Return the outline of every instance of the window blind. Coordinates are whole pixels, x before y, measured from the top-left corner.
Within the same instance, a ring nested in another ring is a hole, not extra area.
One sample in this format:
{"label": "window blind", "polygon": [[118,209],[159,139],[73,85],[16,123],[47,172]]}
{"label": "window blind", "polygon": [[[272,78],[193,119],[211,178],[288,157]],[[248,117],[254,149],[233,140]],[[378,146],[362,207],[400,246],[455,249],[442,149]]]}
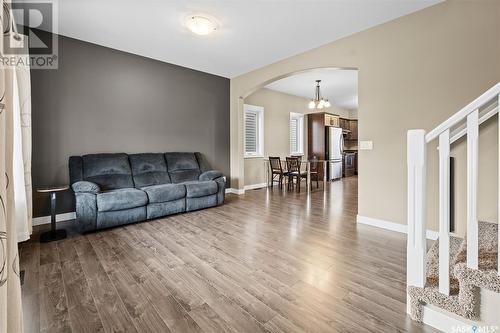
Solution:
{"label": "window blind", "polygon": [[299,124],[299,119],[294,117],[290,119],[290,142],[291,152],[298,152],[299,148],[299,144],[298,140],[299,134],[298,136]]}
{"label": "window blind", "polygon": [[258,117],[257,113],[253,112],[245,112],[245,149],[246,153],[257,153],[258,141],[257,143],[258,133]]}

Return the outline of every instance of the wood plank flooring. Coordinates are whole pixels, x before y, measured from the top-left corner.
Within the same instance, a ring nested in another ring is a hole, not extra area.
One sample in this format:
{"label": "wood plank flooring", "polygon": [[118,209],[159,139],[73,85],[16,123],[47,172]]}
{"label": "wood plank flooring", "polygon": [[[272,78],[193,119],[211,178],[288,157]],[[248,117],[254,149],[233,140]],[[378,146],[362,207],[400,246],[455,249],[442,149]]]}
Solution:
{"label": "wood plank flooring", "polygon": [[327,191],[313,189],[313,193],[261,189],[247,192],[244,196],[227,195],[227,204],[218,207],[83,235],[74,232],[74,222],[59,224],[69,230],[69,237],[62,241],[40,244],[37,237],[47,226],[38,227],[31,241],[20,245],[21,269],[26,271],[22,289],[25,332],[273,332],[278,333],[301,332],[433,332],[430,328],[411,321],[405,312],[405,235],[356,224],[357,202],[357,179],[353,177],[327,185]]}

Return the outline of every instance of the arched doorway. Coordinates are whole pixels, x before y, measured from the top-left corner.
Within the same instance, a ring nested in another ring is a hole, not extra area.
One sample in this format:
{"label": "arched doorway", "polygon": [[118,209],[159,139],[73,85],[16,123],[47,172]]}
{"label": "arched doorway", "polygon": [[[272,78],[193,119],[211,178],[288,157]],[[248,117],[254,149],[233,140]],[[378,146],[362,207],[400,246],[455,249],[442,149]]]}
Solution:
{"label": "arched doorway", "polygon": [[[279,74],[274,76],[259,83],[249,83],[246,88],[242,86],[232,83],[231,88],[233,90],[231,104],[231,187],[237,191],[236,193],[244,193],[245,184],[245,160],[244,137],[244,111],[245,99],[262,89],[267,87],[272,83],[289,78],[323,70],[336,71],[357,71],[357,68],[351,67],[341,67],[325,66],[323,67],[317,67],[292,71],[284,74]],[[233,91],[240,90],[241,94],[236,98]],[[313,96],[313,90],[311,87],[310,95]]]}

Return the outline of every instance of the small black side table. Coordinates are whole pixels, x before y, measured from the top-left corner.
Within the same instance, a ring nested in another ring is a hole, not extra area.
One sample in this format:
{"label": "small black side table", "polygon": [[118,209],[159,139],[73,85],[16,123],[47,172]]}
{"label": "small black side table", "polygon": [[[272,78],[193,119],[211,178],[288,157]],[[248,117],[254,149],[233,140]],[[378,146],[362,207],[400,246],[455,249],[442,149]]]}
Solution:
{"label": "small black side table", "polygon": [[70,188],[64,185],[64,186],[49,187],[45,188],[41,188],[37,189],[37,193],[50,193],[51,201],[51,230],[46,232],[42,233],[40,237],[40,242],[44,243],[59,240],[66,238],[67,234],[66,235],[66,230],[62,229],[56,230],[56,196],[57,192],[65,191]]}

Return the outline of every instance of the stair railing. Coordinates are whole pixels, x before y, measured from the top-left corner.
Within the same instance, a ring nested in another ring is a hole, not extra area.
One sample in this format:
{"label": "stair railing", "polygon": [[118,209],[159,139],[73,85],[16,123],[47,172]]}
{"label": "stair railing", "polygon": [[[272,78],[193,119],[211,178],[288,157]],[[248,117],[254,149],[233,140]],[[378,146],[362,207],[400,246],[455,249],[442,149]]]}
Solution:
{"label": "stair railing", "polygon": [[[438,138],[439,160],[439,291],[449,296],[450,290],[449,279],[450,239],[450,145],[467,134],[467,268],[478,269],[478,230],[477,207],[479,125],[499,112],[500,100],[500,82],[428,133],[421,129],[410,130],[407,134],[407,159],[408,173],[407,218],[408,228],[407,251],[407,285],[424,288],[426,280],[426,209],[427,195],[426,191],[427,145],[434,140]],[[499,176],[499,208],[500,206],[500,174]],[[499,264],[500,262],[500,238],[499,240]],[[500,266],[497,270],[500,276]]]}

